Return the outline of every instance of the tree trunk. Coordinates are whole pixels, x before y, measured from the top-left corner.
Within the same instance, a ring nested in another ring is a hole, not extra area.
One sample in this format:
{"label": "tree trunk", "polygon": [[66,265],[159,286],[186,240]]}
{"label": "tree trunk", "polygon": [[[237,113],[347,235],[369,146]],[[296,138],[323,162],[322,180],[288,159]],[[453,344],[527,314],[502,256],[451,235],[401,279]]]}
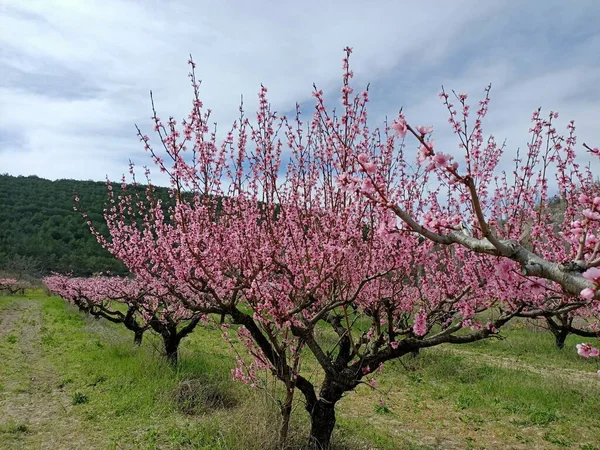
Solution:
{"label": "tree trunk", "polygon": [[281,450],[285,450],[287,445],[287,440],[293,404],[294,388],[288,385],[286,388],[286,398],[284,402],[280,408],[281,410],[282,422],[279,434],[279,447]]}
{"label": "tree trunk", "polygon": [[546,317],[546,322],[550,331],[552,332],[555,337],[555,344],[557,348],[562,349],[564,348],[565,342],[567,337],[570,333],[570,328],[572,323],[572,319],[567,315],[563,315],[558,317],[561,323],[560,325],[554,321],[554,319],[550,317]]}
{"label": "tree trunk", "polygon": [[165,355],[168,361],[171,365],[176,366],[178,361],[178,348],[180,341],[179,337],[171,334],[164,334],[163,337]]}
{"label": "tree trunk", "polygon": [[310,415],[311,417],[311,428],[309,442],[309,448],[312,450],[328,450],[330,447],[332,435],[336,421],[335,412],[335,403],[320,398],[316,403]]}
{"label": "tree trunk", "polygon": [[561,330],[557,332],[553,332],[555,336],[555,343],[557,347],[557,348],[562,349],[564,348],[565,342],[569,332],[565,330]]}
{"label": "tree trunk", "polygon": [[143,335],[144,331],[143,329],[139,329],[134,331],[134,344],[138,346],[141,346],[142,344]]}

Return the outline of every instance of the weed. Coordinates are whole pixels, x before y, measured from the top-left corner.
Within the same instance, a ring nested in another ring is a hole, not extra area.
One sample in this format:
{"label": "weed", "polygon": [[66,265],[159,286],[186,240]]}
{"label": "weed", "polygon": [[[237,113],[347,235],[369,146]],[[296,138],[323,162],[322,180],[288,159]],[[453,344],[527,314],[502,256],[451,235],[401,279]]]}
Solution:
{"label": "weed", "polygon": [[5,424],[0,424],[0,433],[9,434],[13,434],[26,433],[30,431],[27,425],[23,423],[14,421],[15,420],[10,420]]}
{"label": "weed", "polygon": [[548,432],[547,432],[543,435],[543,439],[546,441],[561,447],[569,447],[573,444],[567,440],[561,437],[552,434]]}
{"label": "weed", "polygon": [[559,418],[555,411],[534,411],[528,415],[531,422],[536,425],[544,426],[559,420]]}
{"label": "weed", "polygon": [[173,398],[178,410],[185,414],[192,415],[212,410],[231,408],[236,405],[237,401],[231,394],[231,390],[228,390],[226,383],[220,383],[213,380],[205,379],[192,379],[180,382],[173,391]]}
{"label": "weed", "polygon": [[383,400],[381,400],[374,405],[374,409],[375,413],[384,415],[387,414],[392,414],[392,412],[388,406],[387,406]]}
{"label": "weed", "polygon": [[77,392],[73,394],[71,403],[74,405],[86,404],[89,401],[88,396],[80,392]]}

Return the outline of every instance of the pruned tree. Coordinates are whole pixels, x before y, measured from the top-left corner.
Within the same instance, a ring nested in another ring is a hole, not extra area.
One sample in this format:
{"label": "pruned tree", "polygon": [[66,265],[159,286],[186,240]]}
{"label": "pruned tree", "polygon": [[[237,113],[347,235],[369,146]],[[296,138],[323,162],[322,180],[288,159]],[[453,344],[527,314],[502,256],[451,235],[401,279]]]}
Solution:
{"label": "pruned tree", "polygon": [[[294,121],[272,112],[264,86],[260,90],[258,111],[251,121],[243,112],[220,144],[209,126],[210,111],[203,108],[192,60],[190,77],[194,95],[191,115],[178,127],[173,117],[163,123],[152,104],[159,151],[139,129],[139,137],[161,171],[170,177],[173,203],[167,207],[154,197],[151,182],[145,193],[131,192],[126,185],[118,195],[110,188],[105,216],[110,236],[102,236],[91,223],[92,231],[105,248],[121,260],[143,285],[162,293],[175,310],[204,315],[217,314],[227,330],[231,323],[252,357],[250,363],[239,357],[235,377],[252,384],[258,370],[270,370],[285,386],[279,444],[284,445],[294,392],[299,390],[311,419],[310,447],[328,449],[334,427],[336,402],[361,383],[366,383],[387,361],[441,343],[462,344],[498,335],[498,329],[514,317],[552,311],[546,300],[555,294],[563,296],[570,309],[584,305],[595,285],[580,273],[598,264],[598,249],[587,236],[597,235],[596,200],[587,193],[593,169],[581,170],[575,161],[573,133],[565,142],[553,131],[548,134],[546,150],[542,150],[544,131],[554,128],[534,114],[533,138],[525,162],[517,158],[517,182],[512,186],[506,177],[493,178],[502,150],[491,139],[484,147],[481,126],[490,99],[482,101],[473,130],[468,133],[466,96],[458,96],[465,121],[456,121],[453,106],[446,102],[467,158],[464,175],[451,156],[434,151],[428,127],[411,128],[401,114],[393,124],[371,129],[367,123],[368,90],[353,96],[348,47],[344,63],[340,113],[326,109],[323,92],[315,88],[316,110],[308,124],[302,123],[300,107]],[[571,205],[564,217],[571,222],[582,211],[584,218],[577,227],[566,221],[559,234],[551,230],[544,207],[548,194],[551,163],[557,167],[559,188]],[[421,145],[417,158],[411,158],[401,140],[410,131]],[[308,354],[322,373],[314,380],[306,370]],[[490,322],[480,323],[478,313],[494,310]]]}
{"label": "pruned tree", "polygon": [[49,289],[76,306],[81,310],[97,318],[103,318],[114,323],[120,323],[133,332],[135,345],[141,345],[144,334],[149,328],[160,335],[164,345],[164,353],[170,363],[177,364],[180,341],[191,333],[200,321],[201,316],[178,306],[165,291],[160,292],[136,279],[100,276],[88,278],[80,278],[61,275],[45,277],[44,282]]}

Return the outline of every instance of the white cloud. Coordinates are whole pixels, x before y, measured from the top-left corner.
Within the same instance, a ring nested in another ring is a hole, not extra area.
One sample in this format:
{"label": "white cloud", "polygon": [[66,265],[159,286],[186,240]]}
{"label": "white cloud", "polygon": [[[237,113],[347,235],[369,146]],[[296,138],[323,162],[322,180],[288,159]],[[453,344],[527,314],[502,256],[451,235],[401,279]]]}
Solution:
{"label": "white cloud", "polygon": [[585,142],[600,144],[600,133],[593,117],[598,117],[600,93],[593,80],[598,80],[600,61],[591,56],[600,53],[600,37],[591,24],[600,16],[596,2],[579,2],[577,8],[554,1],[519,2],[441,1],[408,2],[328,1],[305,0],[301,2],[238,1],[78,0],[0,0],[0,123],[0,173],[33,174],[48,178],[117,179],[125,170],[128,157],[142,164],[148,161],[135,137],[134,122],[150,132],[148,91],[153,88],[160,116],[185,117],[191,98],[186,75],[188,53],[193,53],[201,80],[203,100],[214,112],[214,117],[226,130],[236,117],[240,94],[244,94],[247,111],[252,112],[260,83],[264,83],[276,110],[291,110],[295,102],[309,101],[312,83],[336,95],[343,47],[354,46],[353,67],[359,83],[373,82],[372,116],[380,118],[404,105],[418,123],[432,123],[444,130],[445,114],[437,98],[440,83],[477,96],[488,82],[495,84],[488,130],[523,145],[531,110],[541,105],[561,111],[562,116],[578,120]]}

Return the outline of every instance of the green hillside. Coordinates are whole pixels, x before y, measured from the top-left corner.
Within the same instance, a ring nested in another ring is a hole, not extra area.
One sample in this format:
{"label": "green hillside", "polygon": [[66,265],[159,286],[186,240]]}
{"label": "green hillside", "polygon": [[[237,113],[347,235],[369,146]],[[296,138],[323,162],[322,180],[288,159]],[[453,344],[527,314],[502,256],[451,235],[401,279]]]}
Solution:
{"label": "green hillside", "polygon": [[[91,219],[103,234],[107,233],[102,214],[107,195],[107,188],[104,182],[68,180],[51,181],[34,176],[18,176],[0,175],[0,273],[24,271],[37,276],[54,271],[82,276],[108,270],[115,274],[123,274],[127,272],[125,266],[100,246],[90,232],[79,212],[74,211],[74,192],[77,192],[86,211]],[[156,194],[162,198],[167,198],[167,190],[159,187]]]}

